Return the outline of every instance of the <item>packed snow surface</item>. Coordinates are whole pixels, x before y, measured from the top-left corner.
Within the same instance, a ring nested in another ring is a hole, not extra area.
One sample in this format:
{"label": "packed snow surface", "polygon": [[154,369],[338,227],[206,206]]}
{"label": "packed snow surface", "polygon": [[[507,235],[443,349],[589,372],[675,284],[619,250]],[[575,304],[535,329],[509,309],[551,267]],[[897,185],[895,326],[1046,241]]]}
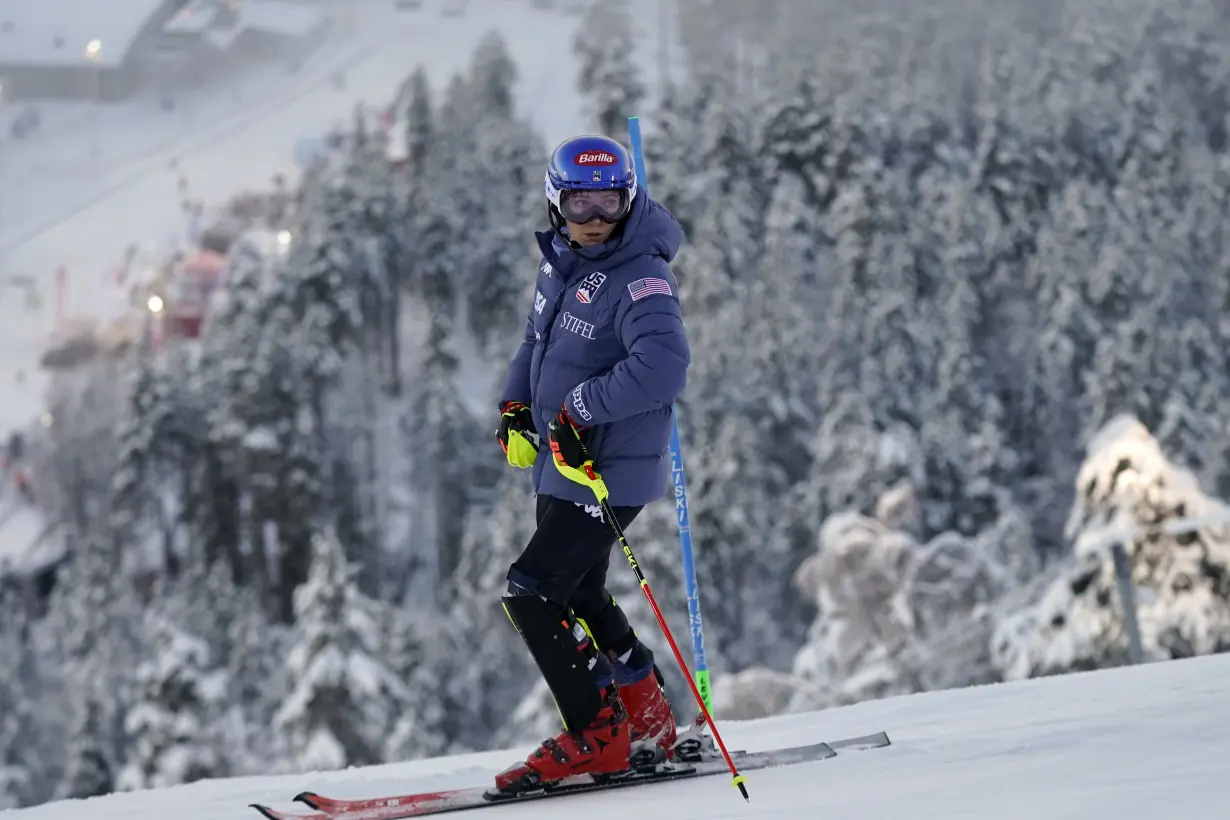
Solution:
{"label": "packed snow surface", "polygon": [[[723,818],[842,818],[846,820],[907,820],[975,818],[982,820],[1154,820],[1161,817],[1209,818],[1223,816],[1230,794],[1225,772],[1230,750],[1230,656],[1213,657],[866,702],[841,709],[724,725],[729,745],[751,749],[779,747],[887,730],[895,744],[885,749],[842,753],[828,761],[749,773],[750,805],[745,805],[727,778],[719,777],[480,809],[484,817],[549,819],[602,816],[712,820]],[[480,784],[527,750],[513,750],[315,774],[208,781],[174,788],[114,795],[82,802],[49,804],[12,813],[11,820],[215,820],[258,816],[244,805],[255,801],[292,809],[289,798],[307,787],[337,797],[372,796]]]}

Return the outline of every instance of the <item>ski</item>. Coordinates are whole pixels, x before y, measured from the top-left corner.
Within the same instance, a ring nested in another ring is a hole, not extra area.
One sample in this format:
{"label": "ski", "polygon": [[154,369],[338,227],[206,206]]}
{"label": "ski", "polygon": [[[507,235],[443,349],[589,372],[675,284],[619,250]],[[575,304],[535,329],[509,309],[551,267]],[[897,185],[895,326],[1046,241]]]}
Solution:
{"label": "ski", "polygon": [[[616,775],[580,775],[547,787],[507,793],[481,786],[422,793],[362,799],[336,799],[310,792],[301,793],[293,799],[315,810],[310,813],[283,812],[258,803],[250,805],[269,820],[397,820],[509,803],[520,803],[553,797],[622,788],[638,785],[729,774],[724,760],[706,755],[694,738],[687,748],[676,747],[685,760],[644,766]],[[798,747],[755,752],[731,752],[737,767],[743,772],[823,760],[836,756],[838,750],[862,750],[887,746],[891,743],[885,732],[870,735]]]}

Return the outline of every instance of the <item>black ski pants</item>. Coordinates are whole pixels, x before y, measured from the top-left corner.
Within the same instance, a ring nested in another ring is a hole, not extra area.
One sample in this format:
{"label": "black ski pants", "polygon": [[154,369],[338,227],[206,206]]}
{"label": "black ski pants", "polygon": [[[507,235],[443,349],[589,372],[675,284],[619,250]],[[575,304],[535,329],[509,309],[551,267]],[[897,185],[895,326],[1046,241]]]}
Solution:
{"label": "black ski pants", "polygon": [[[538,495],[536,502],[536,531],[508,572],[509,594],[532,594],[542,596],[564,608],[570,608],[576,617],[585,622],[599,647],[620,654],[631,649],[635,642],[635,635],[626,617],[614,602],[605,585],[615,536],[599,505],[583,505],[546,495]],[[617,522],[625,529],[637,517],[643,506],[612,507]]]}

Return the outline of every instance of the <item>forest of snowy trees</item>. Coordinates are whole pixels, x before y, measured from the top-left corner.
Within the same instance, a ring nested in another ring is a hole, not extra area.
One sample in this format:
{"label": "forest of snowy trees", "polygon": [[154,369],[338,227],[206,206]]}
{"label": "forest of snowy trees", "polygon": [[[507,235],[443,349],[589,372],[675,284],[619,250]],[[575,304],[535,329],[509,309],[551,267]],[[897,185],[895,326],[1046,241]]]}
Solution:
{"label": "forest of snowy trees", "polygon": [[[621,138],[628,114],[646,118],[650,192],[677,215],[690,238],[675,265],[695,360],[679,410],[707,640],[720,716],[741,717],[1126,663],[1126,642],[1107,550],[1121,541],[1132,560],[1150,661],[1230,649],[1230,481],[1230,18],[1220,0],[1093,0],[812,3],[762,0],[753,20],[740,0],[678,0],[688,73],[659,101],[632,56],[630,20],[611,3],[575,45],[594,127]],[[230,288],[198,350],[149,351],[75,375],[51,396],[55,425],[30,448],[44,513],[70,534],[71,552],[48,601],[10,582],[0,599],[0,807],[231,774],[333,768],[536,741],[556,717],[498,606],[505,571],[533,526],[527,476],[506,469],[494,439],[496,391],[530,299],[536,260],[531,231],[546,224],[540,180],[549,148],[513,103],[514,64],[493,34],[442,96],[433,97],[422,68],[408,76],[398,101],[408,109],[408,162],[390,170],[382,136],[356,123],[334,156],[302,179],[286,227],[295,239],[283,256],[244,239],[231,252]],[[672,505],[651,505],[630,534],[672,626],[687,631]],[[656,650],[663,648],[629,573],[613,568],[614,590]],[[679,673],[664,665],[680,713],[688,711]]]}

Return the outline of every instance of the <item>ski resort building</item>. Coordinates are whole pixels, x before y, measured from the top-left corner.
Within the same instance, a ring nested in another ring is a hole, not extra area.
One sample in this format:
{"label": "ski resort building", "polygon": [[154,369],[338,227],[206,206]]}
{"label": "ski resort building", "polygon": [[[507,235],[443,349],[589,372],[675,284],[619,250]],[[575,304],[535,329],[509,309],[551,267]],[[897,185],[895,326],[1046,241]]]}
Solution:
{"label": "ski resort building", "polygon": [[0,0],[0,83],[4,84],[6,98],[54,98],[113,99],[128,96],[137,85],[138,73],[135,57],[140,44],[152,37],[177,10],[181,0],[36,0]]}

